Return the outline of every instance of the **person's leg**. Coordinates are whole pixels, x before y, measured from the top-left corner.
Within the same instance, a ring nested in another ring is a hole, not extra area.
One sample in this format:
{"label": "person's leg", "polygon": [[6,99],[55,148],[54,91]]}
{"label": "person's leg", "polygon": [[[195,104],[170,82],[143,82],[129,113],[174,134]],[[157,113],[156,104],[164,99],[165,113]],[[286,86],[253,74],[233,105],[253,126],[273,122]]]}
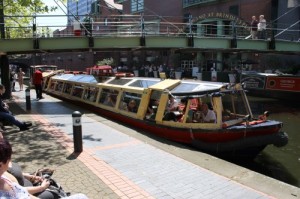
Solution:
{"label": "person's leg", "polygon": [[258,31],[257,34],[258,39],[261,39],[261,31]]}
{"label": "person's leg", "polygon": [[42,85],[38,85],[38,98],[40,99],[44,98],[42,96]]}
{"label": "person's leg", "polygon": [[20,127],[18,128],[23,128],[27,126],[22,122],[21,122],[15,118],[15,117],[8,113],[2,112],[0,112],[0,119],[6,120],[7,121],[14,125]]}
{"label": "person's leg", "polygon": [[38,86],[39,85],[35,84],[36,98],[39,99],[39,94],[38,91],[39,93],[38,87]]}
{"label": "person's leg", "polygon": [[39,193],[34,194],[35,196],[41,199],[56,199],[56,196],[55,198],[54,194],[47,190],[44,191]]}
{"label": "person's leg", "polygon": [[24,90],[23,89],[23,80],[21,79],[20,78],[19,83],[20,91]]}

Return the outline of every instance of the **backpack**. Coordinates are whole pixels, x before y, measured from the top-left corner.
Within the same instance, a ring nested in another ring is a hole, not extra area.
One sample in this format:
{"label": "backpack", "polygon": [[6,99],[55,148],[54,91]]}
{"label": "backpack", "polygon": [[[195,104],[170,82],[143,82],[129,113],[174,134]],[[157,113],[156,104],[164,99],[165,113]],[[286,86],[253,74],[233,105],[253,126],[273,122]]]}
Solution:
{"label": "backpack", "polygon": [[60,184],[55,181],[54,179],[50,178],[49,177],[50,185],[46,190],[50,191],[55,197],[56,198],[61,198],[65,197],[70,196],[70,193],[65,191]]}
{"label": "backpack", "polygon": [[[50,181],[50,185],[49,186],[46,190],[50,192],[54,195],[55,199],[57,199],[69,196],[71,195],[70,192],[66,192],[58,182],[51,177],[54,172],[54,170],[47,168],[43,168],[45,169],[40,169],[35,172],[34,175],[42,177],[45,179],[47,179]],[[38,186],[42,183],[40,182],[36,183],[32,183],[35,185],[33,186]]]}

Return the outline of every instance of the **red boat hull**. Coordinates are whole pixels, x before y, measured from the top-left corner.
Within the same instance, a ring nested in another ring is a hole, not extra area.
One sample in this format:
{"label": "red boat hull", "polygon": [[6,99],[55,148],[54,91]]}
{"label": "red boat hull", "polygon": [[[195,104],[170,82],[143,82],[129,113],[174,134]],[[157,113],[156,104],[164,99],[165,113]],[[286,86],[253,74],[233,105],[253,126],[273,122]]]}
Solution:
{"label": "red boat hull", "polygon": [[[283,146],[287,144],[288,140],[286,133],[279,132],[282,126],[282,122],[272,121],[267,121],[251,125],[240,124],[240,125],[215,130],[199,129],[192,129],[172,127],[161,125],[149,120],[139,120],[117,113],[87,104],[69,99],[72,103],[88,109],[112,120],[122,122],[124,125],[145,131],[158,137],[167,139],[173,141],[194,146],[203,151],[206,152],[218,155],[251,157],[252,158],[254,157],[269,144],[273,144],[277,146]],[[60,98],[62,96],[56,96]]]}

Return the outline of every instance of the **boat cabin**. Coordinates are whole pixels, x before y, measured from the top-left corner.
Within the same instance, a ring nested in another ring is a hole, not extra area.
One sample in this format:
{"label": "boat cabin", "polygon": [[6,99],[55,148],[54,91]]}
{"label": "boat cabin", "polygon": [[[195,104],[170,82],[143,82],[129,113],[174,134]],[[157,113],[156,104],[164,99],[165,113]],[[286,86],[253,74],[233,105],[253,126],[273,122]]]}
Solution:
{"label": "boat cabin", "polygon": [[[172,127],[196,129],[198,128],[211,129],[217,129],[226,128],[239,123],[245,122],[245,116],[247,115],[251,118],[253,118],[247,99],[243,90],[236,85],[232,88],[229,83],[206,82],[190,80],[180,80],[136,77],[135,78],[127,77],[107,77],[100,82],[98,78],[93,75],[58,74],[50,78],[50,81],[46,90],[48,92],[64,98],[73,100],[94,106],[107,111],[106,113],[117,114],[136,119]],[[203,104],[209,109],[205,112],[215,115],[215,119],[211,121],[204,121],[205,114],[203,108]],[[170,104],[170,97],[174,98],[177,107],[171,111],[167,111]]]}
{"label": "boat cabin", "polygon": [[62,74],[51,76],[46,87],[46,92],[73,103],[92,110],[97,113],[114,121],[122,122],[123,124],[150,132],[154,135],[174,141],[183,143],[190,144],[202,150],[216,154],[229,155],[236,157],[237,154],[248,157],[254,157],[269,144],[272,144],[279,147],[286,145],[288,141],[288,137],[285,133],[281,131],[282,123],[277,121],[267,120],[267,113],[260,117],[254,118],[244,91],[239,84],[235,84],[189,80],[181,80],[139,77],[114,76],[75,74]]}

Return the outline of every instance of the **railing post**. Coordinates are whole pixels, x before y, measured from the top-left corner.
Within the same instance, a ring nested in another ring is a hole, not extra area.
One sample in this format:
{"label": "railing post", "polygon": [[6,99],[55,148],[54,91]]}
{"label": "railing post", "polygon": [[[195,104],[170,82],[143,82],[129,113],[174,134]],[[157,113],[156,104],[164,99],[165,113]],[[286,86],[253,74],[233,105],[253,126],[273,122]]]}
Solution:
{"label": "railing post", "polygon": [[237,31],[236,33],[237,29],[236,31],[236,25],[235,21],[232,21],[232,37],[230,45],[231,48],[237,48]]}
{"label": "railing post", "polygon": [[194,41],[192,29],[192,16],[190,13],[189,18],[189,26],[188,41],[188,47],[194,47]]}
{"label": "railing post", "polygon": [[271,23],[271,36],[268,47],[269,47],[270,50],[275,50],[276,46],[275,45],[275,39],[274,34],[273,23]]}
{"label": "railing post", "polygon": [[145,26],[143,14],[141,14],[141,33],[140,42],[140,46],[146,46],[145,31]]}
{"label": "railing post", "polygon": [[89,46],[90,47],[94,47],[94,39],[91,35],[89,38],[88,36]]}

